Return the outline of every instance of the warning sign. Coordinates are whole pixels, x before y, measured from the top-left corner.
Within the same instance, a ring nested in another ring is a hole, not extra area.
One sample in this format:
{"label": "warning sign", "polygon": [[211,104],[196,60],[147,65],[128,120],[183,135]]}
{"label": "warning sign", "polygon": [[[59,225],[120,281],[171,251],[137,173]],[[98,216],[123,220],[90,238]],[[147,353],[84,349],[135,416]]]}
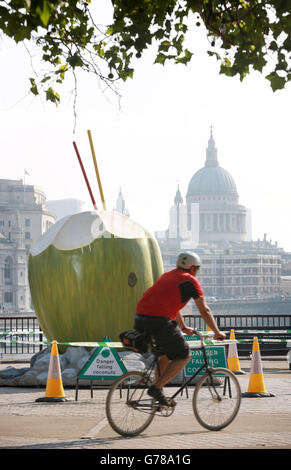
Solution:
{"label": "warning sign", "polygon": [[[219,346],[217,347],[206,347],[206,353],[207,357],[209,366],[216,368],[221,367],[225,368],[226,364],[225,347],[223,346]],[[203,352],[199,349],[191,349],[191,358],[185,367],[185,375],[188,377],[194,374],[204,363]],[[198,373],[201,375],[205,372],[205,368]]]}
{"label": "warning sign", "polygon": [[100,346],[95,352],[79,373],[78,378],[83,379],[115,379],[120,376],[124,374],[127,370],[115,349],[114,348],[110,348],[106,345],[107,346]]}

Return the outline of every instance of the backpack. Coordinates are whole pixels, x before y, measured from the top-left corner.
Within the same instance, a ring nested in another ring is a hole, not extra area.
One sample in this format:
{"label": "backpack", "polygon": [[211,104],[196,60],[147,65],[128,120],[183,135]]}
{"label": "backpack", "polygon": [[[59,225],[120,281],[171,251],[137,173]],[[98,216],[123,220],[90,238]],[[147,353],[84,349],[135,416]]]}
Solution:
{"label": "backpack", "polygon": [[129,331],[122,332],[119,336],[122,343],[125,348],[135,352],[142,353],[146,353],[151,351],[151,340],[150,336],[147,332],[138,330],[127,330]]}

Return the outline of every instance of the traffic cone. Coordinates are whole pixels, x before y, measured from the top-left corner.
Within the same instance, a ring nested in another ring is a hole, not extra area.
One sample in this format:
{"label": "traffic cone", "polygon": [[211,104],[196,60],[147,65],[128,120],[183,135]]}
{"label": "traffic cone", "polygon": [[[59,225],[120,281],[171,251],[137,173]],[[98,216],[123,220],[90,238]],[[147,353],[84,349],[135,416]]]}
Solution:
{"label": "traffic cone", "polygon": [[65,397],[65,395],[62,382],[60,365],[57,344],[55,340],[52,343],[48,374],[46,386],[46,392],[44,397],[34,400],[37,402],[60,402],[69,401],[69,399]]}
{"label": "traffic cone", "polygon": [[[238,356],[237,346],[235,342],[230,344],[229,343],[228,352],[228,369],[232,371],[233,373],[237,375],[241,375],[245,374],[245,372],[241,370],[240,364]],[[230,336],[229,340],[235,340],[235,338],[234,329],[231,329]]]}
{"label": "traffic cone", "polygon": [[253,341],[252,355],[251,366],[251,370],[248,391],[242,394],[243,397],[274,397],[275,395],[266,391],[264,380],[263,371],[261,360],[258,338],[254,336]]}

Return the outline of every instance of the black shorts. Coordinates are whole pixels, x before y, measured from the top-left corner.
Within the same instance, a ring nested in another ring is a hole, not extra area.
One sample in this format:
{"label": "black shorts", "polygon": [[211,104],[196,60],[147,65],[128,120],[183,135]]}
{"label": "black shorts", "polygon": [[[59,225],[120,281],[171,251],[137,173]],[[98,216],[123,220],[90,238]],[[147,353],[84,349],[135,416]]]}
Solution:
{"label": "black shorts", "polygon": [[156,317],[144,315],[136,315],[134,326],[135,329],[143,330],[154,336],[156,339],[158,347],[161,348],[164,353],[170,360],[177,359],[183,359],[188,357],[190,350],[188,343],[186,342],[179,326],[178,326],[176,321],[173,321],[165,317]]}

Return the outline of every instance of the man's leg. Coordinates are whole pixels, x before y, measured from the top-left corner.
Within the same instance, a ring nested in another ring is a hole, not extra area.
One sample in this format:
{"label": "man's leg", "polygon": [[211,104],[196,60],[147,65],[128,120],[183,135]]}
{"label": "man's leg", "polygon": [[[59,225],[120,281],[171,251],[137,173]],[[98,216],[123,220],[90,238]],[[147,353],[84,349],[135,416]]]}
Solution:
{"label": "man's leg", "polygon": [[160,356],[159,357],[159,374],[158,371],[158,366],[156,367],[155,374],[155,381],[157,381],[162,374],[163,374],[169,363],[169,360],[167,356],[166,355],[162,355]]}
{"label": "man's leg", "polygon": [[189,354],[186,358],[182,359],[175,359],[169,362],[164,371],[155,383],[155,387],[159,389],[160,389],[180,372],[183,368],[189,361],[191,357],[191,353],[189,353]]}

